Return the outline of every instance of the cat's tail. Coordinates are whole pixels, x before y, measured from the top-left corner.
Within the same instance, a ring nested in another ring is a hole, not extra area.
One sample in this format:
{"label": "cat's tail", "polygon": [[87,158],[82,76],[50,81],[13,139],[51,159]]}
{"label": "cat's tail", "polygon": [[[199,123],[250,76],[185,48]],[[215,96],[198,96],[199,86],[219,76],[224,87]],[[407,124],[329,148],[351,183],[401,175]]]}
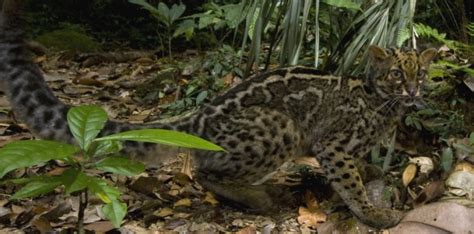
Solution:
{"label": "cat's tail", "polygon": [[[23,22],[21,11],[22,5],[20,0],[4,0],[3,2],[0,0],[1,7],[0,22],[0,91],[3,91],[8,97],[16,118],[24,122],[37,138],[52,140],[69,143],[75,143],[67,123],[67,113],[70,107],[59,100],[45,82],[42,72],[37,65],[32,62],[31,54],[25,41],[22,28]],[[122,123],[114,121],[108,121],[100,135],[107,135],[128,130],[147,128],[155,128],[179,130],[187,132],[186,128],[190,127],[192,122],[191,118],[185,118],[185,120],[178,120],[167,123],[146,124],[136,124]],[[170,148],[160,145],[130,142],[125,142],[124,153],[140,158],[145,161],[149,161],[149,156],[157,162],[162,161],[163,151],[168,151]],[[177,148],[171,148],[173,152]]]}
{"label": "cat's tail", "polygon": [[41,70],[32,61],[30,52],[26,45],[22,28],[24,24],[22,15],[23,1],[19,0],[4,0],[2,4],[2,9],[0,17],[0,88],[8,97],[16,118],[27,124],[28,128],[34,133],[41,138],[55,140],[59,140],[63,142],[72,142],[72,136],[68,128],[66,121],[66,114],[69,107],[56,98],[45,82]]}

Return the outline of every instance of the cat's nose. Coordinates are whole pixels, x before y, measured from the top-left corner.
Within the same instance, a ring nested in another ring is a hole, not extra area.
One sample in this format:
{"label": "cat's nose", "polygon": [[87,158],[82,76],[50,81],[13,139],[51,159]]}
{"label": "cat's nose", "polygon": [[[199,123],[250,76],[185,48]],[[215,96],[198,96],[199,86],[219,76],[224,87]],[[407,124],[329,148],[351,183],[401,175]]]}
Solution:
{"label": "cat's nose", "polygon": [[416,85],[412,84],[408,84],[406,88],[405,86],[405,89],[407,93],[410,97],[415,97],[417,94],[418,89]]}
{"label": "cat's nose", "polygon": [[415,87],[409,87],[407,91],[410,97],[415,97],[417,92],[417,88]]}

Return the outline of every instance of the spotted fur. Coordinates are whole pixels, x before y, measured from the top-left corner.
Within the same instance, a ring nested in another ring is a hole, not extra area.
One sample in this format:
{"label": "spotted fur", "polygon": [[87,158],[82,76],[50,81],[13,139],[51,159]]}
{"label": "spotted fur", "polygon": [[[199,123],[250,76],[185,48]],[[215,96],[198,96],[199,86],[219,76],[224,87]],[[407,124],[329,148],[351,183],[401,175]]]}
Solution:
{"label": "spotted fur", "polygon": [[[294,67],[275,70],[247,79],[189,117],[167,123],[139,125],[110,121],[101,135],[138,128],[161,128],[172,129],[198,135],[225,148],[227,152],[194,151],[194,157],[196,178],[206,188],[225,198],[259,209],[269,209],[276,205],[273,201],[277,194],[270,186],[262,184],[262,179],[273,172],[284,162],[297,156],[312,155],[320,161],[333,188],[341,197],[356,216],[365,223],[377,227],[389,227],[399,222],[401,215],[395,210],[375,208],[368,200],[365,189],[353,159],[365,156],[370,148],[394,129],[395,123],[402,115],[407,106],[419,97],[419,89],[423,82],[430,62],[436,54],[436,50],[428,49],[419,54],[413,51],[387,50],[371,45],[369,52],[370,61],[367,78],[340,77],[322,73],[312,68]],[[72,142],[72,137],[66,123],[66,114],[69,107],[58,100],[47,86],[39,69],[32,63],[21,34],[16,27],[4,26],[0,30],[0,81],[11,102],[14,113],[40,138]],[[127,142],[125,152],[146,161],[160,156],[164,148],[159,145]]]}

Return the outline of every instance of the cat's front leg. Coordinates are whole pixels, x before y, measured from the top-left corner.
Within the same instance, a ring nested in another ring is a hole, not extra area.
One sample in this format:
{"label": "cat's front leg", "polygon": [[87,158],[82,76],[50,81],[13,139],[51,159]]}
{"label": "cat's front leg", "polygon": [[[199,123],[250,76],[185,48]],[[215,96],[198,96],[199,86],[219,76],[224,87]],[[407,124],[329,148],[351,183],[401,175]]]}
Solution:
{"label": "cat's front leg", "polygon": [[402,212],[390,209],[376,208],[369,202],[366,190],[362,182],[361,177],[357,168],[354,164],[354,160],[353,156],[348,154],[341,145],[338,145],[337,140],[325,144],[324,150],[314,150],[318,160],[322,165],[326,175],[331,184],[332,188],[337,192],[350,209],[354,215],[360,219],[364,223],[371,226],[379,228],[386,228],[398,224],[402,217]]}

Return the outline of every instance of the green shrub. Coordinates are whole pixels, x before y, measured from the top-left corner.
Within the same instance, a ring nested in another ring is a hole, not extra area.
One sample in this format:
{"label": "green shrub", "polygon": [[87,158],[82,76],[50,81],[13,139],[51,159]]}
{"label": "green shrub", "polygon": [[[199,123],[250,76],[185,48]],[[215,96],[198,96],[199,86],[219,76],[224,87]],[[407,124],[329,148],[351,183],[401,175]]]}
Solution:
{"label": "green shrub", "polygon": [[47,33],[45,33],[37,37],[36,40],[41,43],[45,46],[55,51],[83,52],[95,52],[100,50],[100,45],[85,33],[84,30],[77,26],[71,25],[66,25],[64,28]]}

